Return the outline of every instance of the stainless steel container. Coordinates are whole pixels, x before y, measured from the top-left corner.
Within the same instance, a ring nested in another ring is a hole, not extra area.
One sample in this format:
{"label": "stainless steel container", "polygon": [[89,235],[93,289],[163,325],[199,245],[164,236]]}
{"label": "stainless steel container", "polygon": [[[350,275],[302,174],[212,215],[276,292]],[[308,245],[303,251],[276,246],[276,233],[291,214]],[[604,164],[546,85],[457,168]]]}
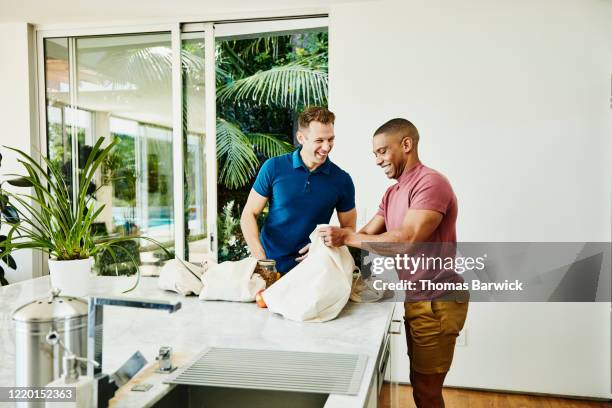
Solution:
{"label": "stainless steel container", "polygon": [[15,322],[16,344],[16,386],[44,386],[61,375],[62,358],[64,353],[63,349],[57,345],[53,346],[47,343],[45,338],[49,332],[56,331],[67,348],[80,357],[87,357],[87,320],[88,306],[85,300],[78,298],[66,296],[59,296],[59,291],[52,291],[49,297],[33,301],[23,305],[14,311],[12,317]]}

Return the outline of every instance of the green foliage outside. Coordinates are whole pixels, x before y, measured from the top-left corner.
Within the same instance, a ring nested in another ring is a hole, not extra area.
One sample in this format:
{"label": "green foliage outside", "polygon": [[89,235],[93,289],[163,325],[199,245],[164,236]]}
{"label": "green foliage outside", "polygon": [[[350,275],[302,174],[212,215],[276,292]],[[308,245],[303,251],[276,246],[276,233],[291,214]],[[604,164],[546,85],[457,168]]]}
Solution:
{"label": "green foliage outside", "polygon": [[136,207],[136,186],[137,178],[135,154],[135,141],[133,137],[125,135],[115,134],[114,137],[118,142],[119,148],[112,150],[104,163],[102,183],[105,185],[110,183],[113,187],[113,206],[132,207]]}
{"label": "green foliage outside", "polygon": [[218,193],[218,208],[222,209],[218,218],[219,261],[242,259],[247,253],[246,245],[240,233],[239,217],[258,169],[267,158],[287,153],[294,149],[293,136],[297,127],[297,117],[303,108],[310,105],[327,106],[328,84],[328,36],[326,32],[310,32],[291,35],[232,41],[222,41],[217,44],[217,137],[219,168]]}
{"label": "green foliage outside", "polygon": [[218,258],[220,262],[228,260],[237,260],[245,258],[249,255],[248,249],[244,243],[244,239],[240,229],[239,214],[239,208],[234,208],[235,201],[230,201],[224,205],[218,216],[218,239],[220,243],[225,243],[219,249]]}

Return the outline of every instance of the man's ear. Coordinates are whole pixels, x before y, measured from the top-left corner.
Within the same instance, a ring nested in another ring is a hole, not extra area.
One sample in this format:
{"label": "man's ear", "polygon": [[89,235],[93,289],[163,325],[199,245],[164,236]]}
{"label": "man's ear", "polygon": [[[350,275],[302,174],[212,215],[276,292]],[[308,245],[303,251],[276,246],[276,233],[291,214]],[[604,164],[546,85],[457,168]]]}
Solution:
{"label": "man's ear", "polygon": [[404,137],[401,142],[404,152],[409,153],[413,148],[413,142],[411,138],[409,137]]}
{"label": "man's ear", "polygon": [[302,131],[298,129],[296,133],[296,138],[299,144],[301,145],[303,144],[306,137]]}

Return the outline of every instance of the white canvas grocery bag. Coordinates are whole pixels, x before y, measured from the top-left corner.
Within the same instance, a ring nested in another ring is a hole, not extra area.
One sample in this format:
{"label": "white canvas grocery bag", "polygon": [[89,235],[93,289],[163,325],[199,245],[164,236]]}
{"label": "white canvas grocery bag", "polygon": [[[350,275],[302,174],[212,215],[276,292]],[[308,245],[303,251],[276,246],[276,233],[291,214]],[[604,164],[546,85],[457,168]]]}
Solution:
{"label": "white canvas grocery bag", "polygon": [[318,235],[318,227],[310,235],[311,244],[308,256],[282,278],[262,293],[263,299],[271,311],[282,315],[288,319],[297,321],[324,322],[335,318],[347,303],[351,292],[352,274],[354,267],[354,261],[346,246],[338,248],[331,248],[326,246]]}
{"label": "white canvas grocery bag", "polygon": [[208,262],[201,267],[188,262],[177,259],[172,259],[167,261],[161,270],[158,280],[158,286],[160,289],[173,291],[185,296],[192,294],[199,295],[202,288],[201,277],[208,267]]}
{"label": "white canvas grocery bag", "polygon": [[221,300],[243,302],[251,302],[255,300],[255,296],[257,292],[265,288],[266,283],[259,275],[253,273],[257,264],[257,259],[249,257],[242,260],[234,262],[227,261],[211,267],[203,274],[201,279],[203,285],[199,297],[200,300]]}

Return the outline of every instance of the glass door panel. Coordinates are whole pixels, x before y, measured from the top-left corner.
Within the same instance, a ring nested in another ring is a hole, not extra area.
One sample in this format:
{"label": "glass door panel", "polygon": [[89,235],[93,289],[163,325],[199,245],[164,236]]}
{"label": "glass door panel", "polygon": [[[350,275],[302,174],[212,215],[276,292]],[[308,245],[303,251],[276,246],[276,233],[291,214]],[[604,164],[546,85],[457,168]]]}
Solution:
{"label": "glass door panel", "polygon": [[[239,219],[260,166],[269,158],[289,153],[295,149],[294,138],[299,113],[308,105],[327,106],[328,83],[327,79],[328,35],[325,28],[319,27],[307,30],[291,29],[295,24],[289,23],[281,29],[284,24],[267,22],[244,25],[231,23],[215,25],[216,40],[216,80],[217,144],[224,147],[217,152],[219,171],[217,183],[218,205],[218,261],[236,261],[250,254],[241,230]],[[268,215],[265,208],[259,223]],[[265,32],[273,27],[275,32]]]}
{"label": "glass door panel", "polygon": [[[171,252],[174,246],[172,131],[172,66],[170,34],[165,33],[76,38],[76,72],[78,88],[76,93],[79,151],[78,161],[81,165],[86,161],[92,146],[101,136],[108,142],[115,139],[120,142],[103,165],[101,173],[91,188],[98,203],[105,205],[96,228],[101,235],[116,236],[142,235],[159,241]],[[155,274],[168,257],[164,252],[147,241],[141,239],[139,243],[126,244],[126,251],[117,252],[117,263],[110,258],[97,263],[98,273],[108,275],[134,273],[134,267],[129,260],[131,255],[140,262],[142,275]]]}
{"label": "glass door panel", "polygon": [[205,46],[204,33],[192,33],[184,36],[181,47],[181,57],[183,94],[183,131],[184,181],[185,245],[185,259],[194,262],[202,262],[207,258],[210,251],[206,223],[207,216],[206,205],[207,201],[206,164],[205,103]]}
{"label": "glass door panel", "polygon": [[48,158],[57,168],[62,170],[67,182],[71,182],[72,169],[71,122],[70,117],[73,112],[70,108],[70,78],[68,38],[49,38],[44,41],[45,66],[47,137],[47,146]]}

